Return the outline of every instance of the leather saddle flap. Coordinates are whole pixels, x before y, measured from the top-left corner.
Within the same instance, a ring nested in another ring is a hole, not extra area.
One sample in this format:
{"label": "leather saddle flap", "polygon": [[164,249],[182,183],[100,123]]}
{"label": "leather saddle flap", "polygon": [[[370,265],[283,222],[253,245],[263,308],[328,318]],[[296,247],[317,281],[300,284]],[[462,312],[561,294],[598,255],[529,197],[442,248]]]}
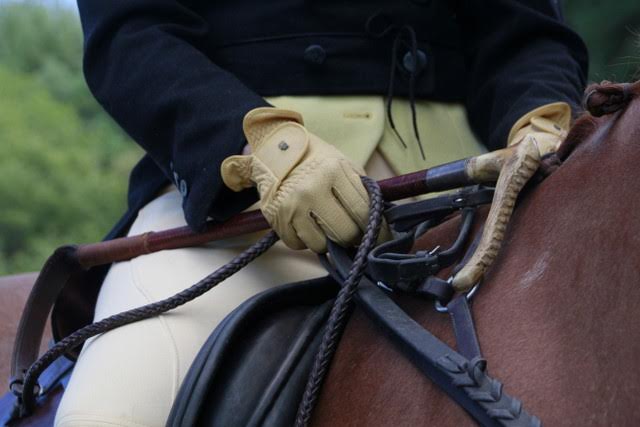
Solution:
{"label": "leather saddle flap", "polygon": [[322,337],[323,328],[339,286],[331,279],[327,277],[277,287],[259,294],[245,302],[225,318],[210,336],[201,349],[185,378],[174,403],[167,426],[191,426],[196,425],[219,426],[270,426],[293,425],[295,417],[313,361]]}

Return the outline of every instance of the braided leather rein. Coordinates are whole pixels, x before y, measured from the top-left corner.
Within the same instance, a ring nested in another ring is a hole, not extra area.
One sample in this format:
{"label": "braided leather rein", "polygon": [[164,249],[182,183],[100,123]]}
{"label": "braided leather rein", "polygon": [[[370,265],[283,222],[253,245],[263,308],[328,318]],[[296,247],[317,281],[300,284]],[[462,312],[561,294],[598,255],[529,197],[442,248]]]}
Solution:
{"label": "braided leather rein", "polygon": [[334,355],[350,313],[353,307],[353,298],[365,270],[369,253],[373,250],[382,224],[384,203],[380,188],[375,181],[367,177],[362,177],[362,181],[370,195],[369,218],[364,235],[344,284],[340,289],[330,313],[323,335],[322,340],[306,385],[302,400],[298,409],[295,426],[300,427],[307,426],[309,422],[327,372]]}
{"label": "braided leather rein", "polygon": [[275,232],[271,231],[250,247],[226,264],[192,286],[166,299],[152,303],[116,314],[82,328],[58,342],[45,353],[28,369],[23,382],[14,382],[11,386],[12,390],[18,397],[14,411],[19,411],[21,416],[30,413],[34,406],[39,387],[37,381],[42,372],[58,358],[70,350],[80,345],[90,338],[128,324],[156,316],[183,305],[208,291],[244,267],[275,244],[279,239]]}

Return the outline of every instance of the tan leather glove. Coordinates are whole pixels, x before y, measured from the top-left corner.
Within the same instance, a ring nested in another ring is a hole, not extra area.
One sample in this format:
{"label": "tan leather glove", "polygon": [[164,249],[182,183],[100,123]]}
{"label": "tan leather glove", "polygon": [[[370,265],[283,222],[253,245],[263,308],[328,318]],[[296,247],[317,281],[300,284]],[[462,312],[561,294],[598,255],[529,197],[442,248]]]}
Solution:
{"label": "tan leather glove", "polygon": [[286,245],[294,249],[308,248],[319,253],[326,252],[326,237],[344,246],[351,246],[357,243],[366,226],[368,215],[368,195],[359,177],[365,172],[354,165],[338,150],[306,130],[301,116],[296,112],[268,107],[254,109],[245,116],[243,126],[251,151],[251,155],[237,155],[226,158],[221,167],[222,179],[231,190],[238,191],[256,185],[260,196],[260,208],[267,220]]}
{"label": "tan leather glove", "polygon": [[518,144],[526,138],[534,138],[539,149],[541,155],[556,151],[559,145],[565,138],[569,129],[571,117],[571,108],[567,103],[561,102],[556,102],[539,107],[526,114],[515,123],[510,132],[508,138],[508,146]]}

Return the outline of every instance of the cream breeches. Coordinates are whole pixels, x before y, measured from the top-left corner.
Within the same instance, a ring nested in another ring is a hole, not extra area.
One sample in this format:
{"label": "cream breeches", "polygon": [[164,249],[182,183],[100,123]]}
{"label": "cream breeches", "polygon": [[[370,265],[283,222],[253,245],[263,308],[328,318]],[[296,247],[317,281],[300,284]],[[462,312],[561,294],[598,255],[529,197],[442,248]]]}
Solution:
{"label": "cream breeches", "polygon": [[[221,320],[246,299],[273,286],[326,275],[311,251],[291,251],[280,242],[239,272],[196,300],[158,317],[125,326],[97,337],[85,344],[57,413],[56,426],[163,426],[182,381],[202,344]],[[301,112],[310,131],[333,143],[355,162],[364,166],[369,175],[378,179],[478,154],[483,151],[469,130],[462,107],[419,101],[417,107],[420,133],[428,160],[422,160],[413,136],[409,107],[406,101],[394,100],[393,113],[398,129],[409,146],[405,150],[386,125],[382,97],[279,97],[268,99],[273,105]],[[101,289],[96,309],[95,320],[171,296],[198,281],[233,258],[258,239],[260,233],[211,243],[202,247],[163,251],[114,264],[110,270]],[[179,191],[173,190],[159,196],[140,211],[128,235],[185,225]]]}

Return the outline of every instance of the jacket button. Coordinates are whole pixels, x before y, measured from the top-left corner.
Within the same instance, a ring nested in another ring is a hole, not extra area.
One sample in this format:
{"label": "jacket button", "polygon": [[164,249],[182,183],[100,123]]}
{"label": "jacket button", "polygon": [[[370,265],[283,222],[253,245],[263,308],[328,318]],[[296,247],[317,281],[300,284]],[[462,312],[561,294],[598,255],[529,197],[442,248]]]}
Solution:
{"label": "jacket button", "polygon": [[304,52],[304,59],[307,63],[315,65],[319,65],[323,64],[326,58],[326,53],[325,49],[321,46],[316,44],[314,44],[307,47]]}
{"label": "jacket button", "polygon": [[[416,75],[420,74],[426,67],[427,63],[427,57],[426,53],[421,50],[416,51],[417,60],[416,62],[417,68],[415,71]],[[414,67],[414,63],[412,53],[413,52],[409,51],[404,55],[402,62],[403,66],[407,72],[412,72]]]}

